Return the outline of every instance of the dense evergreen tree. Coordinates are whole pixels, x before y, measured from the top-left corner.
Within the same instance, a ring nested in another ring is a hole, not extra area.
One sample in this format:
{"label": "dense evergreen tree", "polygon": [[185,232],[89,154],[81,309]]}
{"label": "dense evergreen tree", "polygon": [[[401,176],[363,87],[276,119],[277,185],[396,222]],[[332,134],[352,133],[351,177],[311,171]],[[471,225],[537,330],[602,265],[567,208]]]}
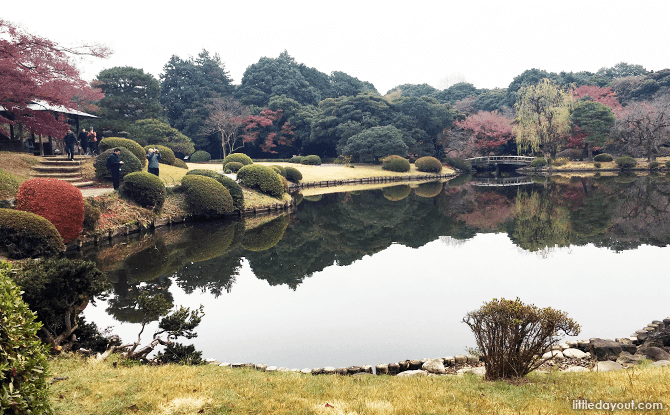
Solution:
{"label": "dense evergreen tree", "polygon": [[209,99],[225,97],[233,93],[232,81],[217,53],[213,57],[204,49],[196,58],[182,59],[174,54],[164,67],[164,72],[161,76],[160,102],[165,109],[170,125],[192,139],[198,149],[202,149],[217,155],[222,147],[218,134],[205,132],[202,127],[209,113],[205,106]]}
{"label": "dense evergreen tree", "polygon": [[92,83],[93,86],[100,88],[105,95],[97,104],[99,108],[96,115],[100,118],[93,123],[100,130],[111,130],[113,136],[122,131],[128,131],[134,121],[151,118],[162,120],[166,120],[159,100],[160,90],[160,84],[153,75],[146,73],[141,69],[129,67],[114,67],[101,71]]}

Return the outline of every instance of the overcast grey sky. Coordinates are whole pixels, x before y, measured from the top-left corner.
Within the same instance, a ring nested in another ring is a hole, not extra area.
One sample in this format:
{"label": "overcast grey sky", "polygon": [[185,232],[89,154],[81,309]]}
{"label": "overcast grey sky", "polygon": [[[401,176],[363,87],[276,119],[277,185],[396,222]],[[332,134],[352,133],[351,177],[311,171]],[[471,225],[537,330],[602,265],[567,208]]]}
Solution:
{"label": "overcast grey sky", "polygon": [[363,0],[330,2],[296,1],[215,2],[199,0],[177,3],[138,0],[132,1],[97,2],[74,0],[64,3],[34,0],[2,9],[1,18],[23,25],[29,31],[62,43],[99,42],[111,47],[115,53],[108,60],[80,63],[83,78],[91,80],[102,69],[115,66],[129,66],[141,68],[157,77],[172,54],[185,58],[197,55],[203,48],[220,55],[235,84],[239,84],[246,68],[263,57],[276,57],[285,49],[298,62],[327,73],[337,70],[371,83],[383,94],[395,86],[406,83],[427,83],[441,89],[460,81],[470,82],[479,88],[505,87],[525,69],[537,68],[553,71],[594,71],[623,61],[642,65],[649,70],[670,68],[668,46],[670,39],[670,1],[564,1],[558,2],[482,1],[452,2],[416,1],[399,3]]}

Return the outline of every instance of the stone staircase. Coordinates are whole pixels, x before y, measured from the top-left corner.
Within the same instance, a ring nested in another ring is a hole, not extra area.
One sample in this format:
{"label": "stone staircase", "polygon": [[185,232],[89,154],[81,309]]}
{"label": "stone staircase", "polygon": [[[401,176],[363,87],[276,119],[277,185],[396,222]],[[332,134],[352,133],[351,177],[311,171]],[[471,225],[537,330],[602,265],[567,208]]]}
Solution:
{"label": "stone staircase", "polygon": [[44,156],[38,165],[31,166],[31,177],[36,178],[55,178],[69,182],[79,188],[90,186],[95,182],[84,180],[81,175],[81,170],[82,160],[86,158],[85,156],[75,156],[73,161],[68,160],[67,156]]}

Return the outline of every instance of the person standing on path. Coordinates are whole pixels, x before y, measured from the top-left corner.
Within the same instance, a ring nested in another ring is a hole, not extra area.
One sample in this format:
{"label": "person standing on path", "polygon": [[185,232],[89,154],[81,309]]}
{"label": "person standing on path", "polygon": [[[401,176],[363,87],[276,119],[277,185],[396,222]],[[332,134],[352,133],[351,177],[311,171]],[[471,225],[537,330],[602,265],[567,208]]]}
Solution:
{"label": "person standing on path", "polygon": [[87,137],[89,150],[92,156],[93,155],[94,155],[97,149],[97,140],[96,133],[93,129],[93,127],[90,127],[90,131],[88,133]]}
{"label": "person standing on path", "polygon": [[68,130],[68,132],[66,136],[65,136],[63,140],[65,145],[65,152],[67,155],[69,160],[72,161],[74,158],[74,146],[77,140],[75,136],[72,131]]}
{"label": "person standing on path", "polygon": [[157,176],[159,176],[159,160],[161,159],[161,155],[158,148],[150,148],[146,157],[148,161],[148,172]]}
{"label": "person standing on path", "polygon": [[84,127],[82,130],[78,135],[78,140],[82,149],[83,154],[86,155],[88,154],[88,135]]}
{"label": "person standing on path", "polygon": [[114,190],[118,190],[120,185],[120,173],[121,167],[124,162],[120,158],[120,148],[115,148],[112,154],[107,158],[106,162],[106,166],[109,172],[111,173]]}

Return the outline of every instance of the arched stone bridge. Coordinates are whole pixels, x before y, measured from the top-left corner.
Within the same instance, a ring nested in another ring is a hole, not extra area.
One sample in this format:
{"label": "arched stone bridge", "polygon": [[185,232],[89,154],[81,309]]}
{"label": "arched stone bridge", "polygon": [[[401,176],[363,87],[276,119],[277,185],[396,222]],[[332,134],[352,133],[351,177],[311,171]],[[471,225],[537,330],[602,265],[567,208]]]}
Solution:
{"label": "arched stone bridge", "polygon": [[475,157],[466,159],[473,167],[478,168],[490,169],[499,166],[508,166],[514,168],[529,166],[534,157],[524,156],[485,156],[481,157]]}

